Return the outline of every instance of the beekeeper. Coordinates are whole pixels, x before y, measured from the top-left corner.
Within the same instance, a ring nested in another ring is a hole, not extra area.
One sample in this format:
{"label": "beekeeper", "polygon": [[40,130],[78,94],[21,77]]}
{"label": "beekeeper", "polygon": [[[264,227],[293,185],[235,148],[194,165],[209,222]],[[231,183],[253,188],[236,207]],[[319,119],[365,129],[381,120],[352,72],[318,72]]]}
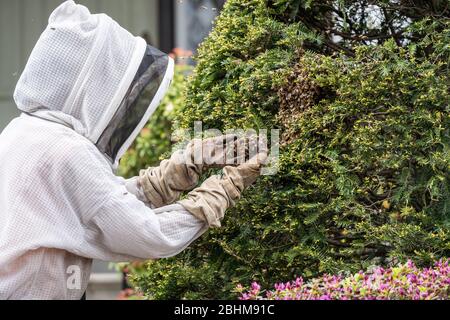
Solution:
{"label": "beekeeper", "polygon": [[[204,162],[204,158],[219,160],[236,153],[234,149],[243,141],[231,135],[191,142],[184,150],[176,152],[157,167],[143,170],[138,177],[126,180],[113,174],[120,159],[155,110],[171,82],[174,66],[171,58],[145,43],[144,39],[133,36],[105,14],[91,14],[86,7],[67,0],[51,14],[48,25],[38,41],[16,86],[14,99],[22,114],[11,122],[0,135],[0,299],[80,299],[86,290],[93,258],[108,261],[126,261],[163,258],[176,255],[212,226],[219,226],[225,212],[240,196],[241,192],[258,178],[265,152],[238,166],[224,166],[224,161]],[[201,173],[211,166],[224,167],[222,175],[213,175],[196,189]],[[201,146],[220,144],[227,142],[221,153]],[[181,192],[193,190],[180,202]],[[192,160],[200,153],[201,162]],[[72,278],[77,275],[81,278],[77,282]]]}

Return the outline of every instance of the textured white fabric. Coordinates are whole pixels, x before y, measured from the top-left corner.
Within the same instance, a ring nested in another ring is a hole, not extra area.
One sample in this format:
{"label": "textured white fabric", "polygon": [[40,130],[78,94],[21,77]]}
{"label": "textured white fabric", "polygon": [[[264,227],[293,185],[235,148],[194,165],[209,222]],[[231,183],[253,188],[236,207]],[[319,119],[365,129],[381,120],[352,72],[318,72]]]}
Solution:
{"label": "textured white fabric", "polygon": [[105,14],[91,14],[86,7],[67,1],[62,4],[51,14],[48,25],[40,37],[31,54],[14,92],[14,98],[19,109],[25,112],[41,112],[47,116],[51,115],[65,122],[94,143],[96,143],[100,135],[108,124],[134,78],[145,52],[146,44],[142,38],[133,36]]}
{"label": "textured white fabric", "polygon": [[86,8],[68,0],[54,11],[49,20],[49,25],[40,38],[16,87],[15,100],[20,110],[27,112],[12,121],[0,135],[0,299],[79,299],[85,291],[89,277],[92,259],[111,261],[126,261],[169,257],[181,251],[205,231],[207,226],[178,205],[153,210],[150,205],[143,202],[142,192],[133,180],[127,181],[114,175],[109,162],[95,146],[98,133],[104,129],[128,88],[144,54],[145,41],[134,37],[105,15],[91,15]]}
{"label": "textured white fabric", "polygon": [[[107,161],[91,142],[71,129],[59,124],[28,115],[23,115],[11,122],[0,136],[0,299],[79,299],[86,289],[92,258],[109,261],[128,261],[172,256],[184,249],[207,229],[206,225],[179,206],[169,206],[154,210],[137,198],[143,195],[133,183],[135,179],[128,181],[114,175]],[[69,289],[67,283],[71,266],[77,266],[81,272],[80,289]]]}

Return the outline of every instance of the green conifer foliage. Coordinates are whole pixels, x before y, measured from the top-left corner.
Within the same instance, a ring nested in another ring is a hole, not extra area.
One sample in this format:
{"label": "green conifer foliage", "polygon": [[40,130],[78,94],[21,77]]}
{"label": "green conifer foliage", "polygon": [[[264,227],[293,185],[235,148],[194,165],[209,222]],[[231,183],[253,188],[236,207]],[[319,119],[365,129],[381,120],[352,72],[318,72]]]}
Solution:
{"label": "green conifer foliage", "polygon": [[[132,276],[135,285],[152,298],[232,298],[234,285],[257,280],[268,288],[278,281],[286,281],[297,276],[312,277],[325,273],[354,272],[375,265],[390,265],[410,259],[421,266],[450,255],[450,121],[449,91],[450,29],[448,9],[442,1],[432,1],[437,5],[429,7],[424,1],[370,1],[391,18],[375,28],[367,17],[359,25],[357,5],[368,1],[228,0],[210,35],[199,50],[197,67],[187,85],[185,106],[179,108],[177,117],[183,127],[192,127],[194,121],[203,121],[204,128],[281,128],[280,166],[278,174],[260,179],[227,214],[222,228],[210,231],[177,257],[148,263],[144,271]],[[334,8],[348,20],[335,24],[330,12]],[[332,41],[337,32],[346,33]]]}

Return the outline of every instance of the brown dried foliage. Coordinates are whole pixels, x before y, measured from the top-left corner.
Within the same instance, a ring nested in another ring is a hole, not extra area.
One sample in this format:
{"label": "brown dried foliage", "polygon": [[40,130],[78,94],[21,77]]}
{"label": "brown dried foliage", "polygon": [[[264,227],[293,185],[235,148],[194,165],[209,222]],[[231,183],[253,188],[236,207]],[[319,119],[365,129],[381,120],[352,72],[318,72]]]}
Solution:
{"label": "brown dried foliage", "polygon": [[305,112],[319,101],[324,94],[325,90],[317,85],[310,77],[307,71],[299,64],[297,64],[288,76],[284,84],[278,90],[278,95],[280,104],[277,119],[279,123],[283,128],[281,138],[281,145],[285,145],[290,143],[298,137],[298,130],[295,125]]}

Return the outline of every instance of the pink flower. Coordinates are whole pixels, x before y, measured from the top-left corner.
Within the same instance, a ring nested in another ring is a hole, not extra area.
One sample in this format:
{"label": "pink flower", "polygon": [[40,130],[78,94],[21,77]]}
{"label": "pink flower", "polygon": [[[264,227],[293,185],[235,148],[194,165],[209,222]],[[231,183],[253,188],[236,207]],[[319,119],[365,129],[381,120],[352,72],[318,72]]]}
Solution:
{"label": "pink flower", "polygon": [[246,293],[243,293],[241,297],[240,296],[240,300],[250,300],[250,296]]}
{"label": "pink flower", "polygon": [[[418,269],[411,261],[393,268],[385,269],[381,267],[375,269],[371,272],[359,272],[353,276],[343,277],[339,275],[327,275],[305,282],[302,278],[298,278],[294,281],[286,283],[278,283],[274,285],[276,291],[267,291],[265,297],[259,296],[262,287],[256,282],[251,283],[251,291],[242,293],[240,300],[257,299],[286,300],[328,300],[335,299],[346,300],[353,299],[376,300],[399,299],[449,299],[450,285],[450,273],[449,260],[442,260],[435,263],[433,268]],[[237,289],[243,290],[241,285]]]}
{"label": "pink flower", "polygon": [[251,285],[252,290],[257,291],[258,291],[262,288],[260,286],[257,282],[253,282]]}

